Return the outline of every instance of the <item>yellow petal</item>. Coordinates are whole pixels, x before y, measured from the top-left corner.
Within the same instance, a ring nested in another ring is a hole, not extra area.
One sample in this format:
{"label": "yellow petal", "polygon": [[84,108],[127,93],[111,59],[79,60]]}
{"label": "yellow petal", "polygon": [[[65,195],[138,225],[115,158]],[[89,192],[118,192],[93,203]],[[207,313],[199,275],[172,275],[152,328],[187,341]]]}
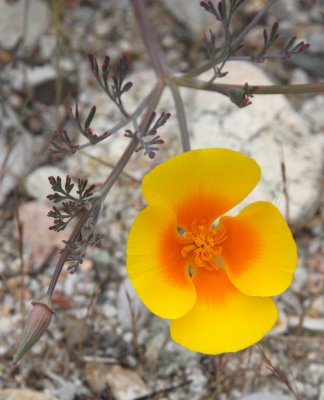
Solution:
{"label": "yellow petal", "polygon": [[254,160],[238,152],[226,149],[216,148],[218,149],[203,149],[195,150],[181,154],[161,164],[147,174],[143,181],[142,189],[144,197],[150,205],[159,205],[172,210],[176,214],[179,225],[185,229],[190,229],[192,222],[204,220],[208,224],[232,208],[248,195],[257,183],[260,177],[260,168]]}
{"label": "yellow petal", "polygon": [[209,354],[218,354],[226,352],[235,352],[251,346],[260,340],[274,325],[278,315],[276,306],[271,298],[255,297],[246,296],[240,292],[231,284],[223,270],[215,271],[208,271],[202,268],[197,270],[193,278],[197,293],[197,301],[194,307],[184,317],[171,321],[170,333],[174,341],[193,351]]}
{"label": "yellow petal", "polygon": [[269,202],[255,202],[244,208],[237,217],[223,217],[219,223],[225,230],[227,238],[222,244],[222,257],[227,275],[235,287],[246,294],[256,296],[272,296],[280,294],[290,285],[297,262],[297,252],[296,245],[289,228],[283,217],[277,208]]}
{"label": "yellow petal", "polygon": [[159,207],[149,207],[139,213],[131,229],[128,240],[127,253],[127,268],[129,276],[137,293],[144,303],[154,314],[167,319],[179,318],[189,311],[193,306],[196,300],[196,292],[189,275],[185,260],[181,255],[181,248],[177,227],[176,218],[172,211]]}

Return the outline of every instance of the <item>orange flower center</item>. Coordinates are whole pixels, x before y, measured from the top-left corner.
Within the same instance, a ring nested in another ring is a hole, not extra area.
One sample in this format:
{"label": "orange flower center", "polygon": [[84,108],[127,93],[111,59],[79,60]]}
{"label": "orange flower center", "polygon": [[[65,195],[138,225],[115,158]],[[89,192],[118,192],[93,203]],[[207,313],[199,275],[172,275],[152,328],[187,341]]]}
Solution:
{"label": "orange flower center", "polygon": [[185,244],[181,251],[182,256],[189,259],[193,263],[193,267],[202,267],[210,271],[213,270],[218,270],[223,265],[219,257],[221,255],[222,249],[221,244],[227,237],[223,228],[217,227],[211,227],[207,225],[205,221],[198,222],[194,221],[191,226],[191,231],[185,232],[182,241]]}

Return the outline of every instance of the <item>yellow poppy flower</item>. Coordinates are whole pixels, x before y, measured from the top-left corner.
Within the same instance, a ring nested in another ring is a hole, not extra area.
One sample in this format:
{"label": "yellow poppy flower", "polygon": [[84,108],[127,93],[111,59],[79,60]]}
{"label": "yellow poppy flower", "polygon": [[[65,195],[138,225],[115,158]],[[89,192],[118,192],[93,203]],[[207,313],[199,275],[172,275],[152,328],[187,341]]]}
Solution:
{"label": "yellow poppy flower", "polygon": [[258,342],[276,323],[278,312],[272,297],[281,293],[290,286],[297,261],[297,251],[293,237],[282,215],[274,205],[268,202],[255,202],[247,206],[236,217],[222,216],[246,197],[256,185],[260,178],[260,168],[254,160],[238,152],[221,148],[193,150],[177,156],[159,165],[144,177],[142,190],[148,206],[139,213],[130,231],[127,252],[127,267],[130,278],[139,296],[147,307],[157,316],[171,320],[170,332],[174,341],[191,350],[208,354],[216,354],[241,350]]}

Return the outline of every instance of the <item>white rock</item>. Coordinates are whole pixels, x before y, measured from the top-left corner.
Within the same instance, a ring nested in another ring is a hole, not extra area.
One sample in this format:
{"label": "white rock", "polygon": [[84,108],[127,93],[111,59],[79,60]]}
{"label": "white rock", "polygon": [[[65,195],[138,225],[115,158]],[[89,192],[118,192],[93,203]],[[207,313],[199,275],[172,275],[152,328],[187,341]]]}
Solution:
{"label": "white rock", "polygon": [[116,400],[132,400],[135,398],[147,395],[150,391],[146,384],[142,380],[136,372],[132,370],[123,368],[117,365],[110,368],[107,373],[105,380],[109,385],[112,391],[113,395]]}
{"label": "white rock", "polygon": [[55,166],[48,165],[44,166],[38,168],[28,175],[25,181],[25,189],[28,194],[35,199],[42,201],[48,201],[46,196],[53,193],[50,184],[47,177],[53,176],[55,177],[60,176],[64,184],[67,173],[61,169]]}
{"label": "white rock", "polygon": [[190,395],[190,399],[193,400],[197,400],[209,398],[207,389],[208,385],[208,381],[206,375],[202,369],[202,368],[198,366],[194,368],[191,367],[187,369],[190,371],[187,376],[190,376],[192,381],[190,385],[190,387],[192,395]]}
{"label": "white rock", "polygon": [[[0,0],[0,43],[7,48],[13,47],[17,42],[19,38],[23,38],[24,42],[24,46],[31,47],[35,46],[38,40],[45,32],[49,24],[49,11],[45,1],[37,0],[22,0],[12,3],[10,3],[4,0]],[[26,26],[24,31],[25,8],[26,10]],[[26,9],[26,3],[28,6]]]}
{"label": "white rock", "polygon": [[55,68],[50,65],[43,65],[45,66],[40,66],[26,69],[26,81],[29,86],[34,87],[43,82],[48,80],[55,79],[56,75],[56,71]]}
{"label": "white rock", "polygon": [[221,23],[217,22],[214,16],[206,11],[200,6],[199,1],[177,0],[176,5],[174,0],[163,0],[163,4],[174,17],[181,22],[187,25],[188,28],[196,35],[196,39],[204,32],[206,32],[210,28],[217,30],[221,27]]}
{"label": "white rock", "polygon": [[1,336],[2,336],[10,334],[10,333],[12,329],[12,321],[10,315],[0,315],[0,320],[1,332],[0,330]]}
{"label": "white rock", "polygon": [[[8,75],[12,83],[12,87],[17,91],[23,91],[26,89],[26,85],[30,88],[35,88],[39,85],[45,82],[55,80],[57,76],[57,72],[55,68],[51,65],[34,66],[32,67],[20,64],[15,68],[13,68],[8,71]],[[66,68],[65,68],[60,65],[62,71],[66,72]],[[47,51],[51,51],[50,47]]]}
{"label": "white rock", "polygon": [[[324,332],[324,318],[319,318],[305,317],[303,320],[302,327],[305,329],[312,331]],[[292,317],[288,317],[290,327],[298,327],[300,322],[300,318],[299,317],[291,316]]]}
{"label": "white rock", "polygon": [[305,84],[309,83],[309,76],[305,71],[305,70],[301,68],[297,68],[293,70],[292,73],[290,80],[290,84]]}
{"label": "white rock", "polygon": [[319,314],[324,315],[324,293],[323,295],[319,295],[315,300],[312,305],[312,309],[316,310]]}
{"label": "white rock", "polygon": [[69,381],[64,379],[60,376],[52,372],[48,371],[47,370],[46,375],[46,376],[52,380],[56,384],[57,388],[54,392],[57,397],[62,400],[72,400],[79,396],[77,395],[82,395],[83,390],[81,382],[77,382],[73,381],[73,383]]}
{"label": "white rock", "polygon": [[309,40],[309,41],[311,44],[310,51],[314,53],[323,53],[324,51],[324,34],[321,29],[320,31],[316,31],[311,34]]}
{"label": "white rock", "polygon": [[259,392],[261,393],[255,393],[247,395],[239,399],[242,400],[292,400],[294,399],[290,396],[285,395],[281,394],[271,393],[263,393]]}
{"label": "white rock", "polygon": [[279,15],[284,15],[285,17],[290,16],[290,15],[295,17],[294,14],[295,13],[300,10],[299,3],[295,0],[287,0],[283,2],[279,2],[279,5],[276,5],[277,8],[282,14]]}
{"label": "white rock", "polygon": [[110,319],[116,316],[117,312],[116,307],[110,304],[106,303],[105,303],[102,308],[102,311],[104,315],[107,319]]}
{"label": "white rock", "polygon": [[318,400],[318,387],[317,387],[312,384],[307,383],[296,380],[295,383],[296,388],[301,399],[310,400]]}
{"label": "white rock", "polygon": [[[248,107],[240,109],[230,102],[228,98],[211,92],[203,91],[191,91],[192,101],[192,109],[187,113],[189,126],[192,130],[192,148],[213,147],[224,147],[241,151],[256,159],[262,169],[262,179],[258,186],[242,205],[258,199],[274,202],[285,214],[286,202],[283,193],[283,182],[280,163],[284,159],[288,184],[290,221],[297,224],[305,221],[315,211],[319,198],[319,192],[323,161],[324,138],[320,135],[310,135],[310,125],[290,105],[286,98],[281,95],[261,95],[253,97],[253,104]],[[231,62],[226,65],[225,70],[229,74],[220,82],[243,84],[247,82],[251,85],[268,85],[272,83],[260,68],[250,63],[240,62]]]}
{"label": "white rock", "polygon": [[51,35],[43,35],[38,39],[40,40],[39,45],[40,56],[45,60],[52,60],[55,51],[56,41],[55,37]]}
{"label": "white rock", "polygon": [[53,396],[53,395],[46,394],[41,392],[28,389],[2,389],[4,390],[0,390],[0,400],[17,400],[15,399],[24,400],[58,400],[58,398]]}
{"label": "white rock", "polygon": [[302,265],[298,265],[298,267],[295,272],[294,275],[292,286],[293,289],[297,292],[299,292],[306,283],[309,277],[309,273],[307,269]]}
{"label": "white rock", "polygon": [[324,400],[324,384],[321,384],[319,390],[319,396],[318,400]]}
{"label": "white rock", "polygon": [[301,109],[301,113],[311,124],[315,132],[323,132],[324,130],[324,121],[323,117],[324,101],[324,95],[319,95],[306,101]]}
{"label": "white rock", "polygon": [[[303,308],[301,302],[301,300],[296,293],[300,293],[300,291],[296,292],[298,291],[292,286],[290,288],[294,290],[288,290],[281,296],[280,297],[284,303],[285,305],[285,309],[290,309],[293,314],[295,315],[299,315],[303,312]],[[287,315],[286,317],[286,322],[288,325]],[[298,266],[297,270],[297,272],[299,268]],[[295,275],[294,273],[294,277],[295,279]]]}
{"label": "white rock", "polygon": [[315,363],[306,367],[306,375],[308,378],[308,382],[311,382],[314,386],[318,387],[320,384],[324,383],[324,365],[316,364]]}
{"label": "white rock", "polygon": [[6,268],[5,264],[3,260],[0,260],[0,274],[3,274]]}
{"label": "white rock", "polygon": [[286,314],[283,309],[279,309],[279,315],[275,325],[269,333],[269,335],[273,336],[277,335],[281,335],[286,332],[287,332],[288,324],[288,319]]}
{"label": "white rock", "polygon": [[17,183],[23,179],[30,169],[33,161],[33,150],[34,142],[32,136],[24,130],[17,138],[11,149],[7,144],[3,134],[0,138],[0,164],[3,168],[4,174],[0,182],[0,204],[2,204],[5,199],[7,194],[17,185]]}

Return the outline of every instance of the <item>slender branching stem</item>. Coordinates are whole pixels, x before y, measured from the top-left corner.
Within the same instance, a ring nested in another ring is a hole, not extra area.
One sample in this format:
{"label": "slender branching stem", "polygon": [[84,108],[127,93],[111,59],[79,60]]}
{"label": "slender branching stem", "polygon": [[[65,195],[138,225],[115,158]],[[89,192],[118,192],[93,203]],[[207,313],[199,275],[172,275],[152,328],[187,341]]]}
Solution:
{"label": "slender branching stem", "polygon": [[135,17],[136,17],[143,41],[147,50],[152,66],[154,69],[157,76],[166,75],[172,75],[173,72],[166,60],[165,54],[156,36],[155,30],[152,25],[146,8],[143,0],[130,0],[131,5],[132,5]]}
{"label": "slender branching stem", "polygon": [[[92,214],[92,213],[103,201],[113,185],[123,170],[138,145],[138,141],[135,137],[131,141],[110,174],[100,190],[93,197],[93,201],[90,210],[85,210],[81,212],[78,221],[71,234],[67,242],[66,247],[62,252],[59,258],[46,293],[46,296],[51,297],[55,289],[58,279],[69,254],[69,245],[75,242],[80,234],[82,228]],[[148,104],[139,126],[141,130],[145,127],[152,113],[157,107],[165,86],[162,80],[156,84],[155,89],[150,96],[150,101]]]}
{"label": "slender branching stem", "polygon": [[261,58],[262,61],[260,62],[260,56],[242,55],[228,57],[228,61],[235,61],[256,62],[260,64],[261,64],[266,60],[272,59],[285,60],[285,56],[281,53],[278,54],[267,54],[262,57],[264,58]]}
{"label": "slender branching stem", "polygon": [[[228,87],[231,86],[231,85],[213,83],[209,81],[203,81],[196,78],[189,78],[182,76],[184,77],[175,77],[173,78],[173,82],[178,86],[187,87],[187,88],[203,90],[212,91],[217,92],[223,95],[228,96]],[[244,85],[238,85],[240,87]]]}
{"label": "slender branching stem", "polygon": [[[49,298],[52,296],[56,285],[62,270],[68,255],[68,248],[66,248],[61,254],[55,268],[54,272],[52,276],[47,290],[45,295]],[[80,215],[78,221],[71,234],[69,238],[67,243],[73,243],[78,237],[80,233],[81,229],[88,219],[90,211],[84,209]],[[99,204],[97,202],[93,204],[92,209],[95,205]]]}
{"label": "slender branching stem", "polygon": [[178,87],[173,81],[172,79],[168,79],[167,82],[172,94],[176,109],[177,115],[178,124],[181,137],[183,151],[185,152],[190,150],[190,141],[188,128],[187,124],[186,115],[184,108],[183,103],[181,96],[180,91]]}
{"label": "slender branching stem", "polygon": [[314,84],[307,84],[285,85],[277,85],[261,86],[257,86],[255,92],[252,93],[255,94],[296,94],[319,93],[324,93],[324,83],[318,83]]}
{"label": "slender branching stem", "polygon": [[124,116],[126,120],[129,119],[130,119],[130,115],[127,112],[121,100],[119,100],[117,104],[118,107],[122,115]]}
{"label": "slender branching stem", "polygon": [[[255,85],[249,83],[249,87],[253,89],[253,95],[270,94],[294,94],[317,93],[324,93],[324,83],[308,84],[284,85]],[[211,82],[205,82],[201,80],[193,78],[190,79],[182,77],[176,77],[172,79],[177,85],[190,88],[215,92],[228,96],[230,91],[234,89],[244,89],[244,85],[228,84],[219,84]]]}
{"label": "slender branching stem", "polygon": [[[131,113],[127,119],[125,119],[118,123],[108,131],[110,136],[119,131],[125,126],[136,119],[144,110],[148,105],[153,94],[156,89],[156,85],[154,87],[150,93],[141,101],[139,105],[134,112]],[[76,152],[94,145],[90,142],[85,143],[77,146]],[[104,137],[97,142],[98,143],[101,141],[106,139],[102,133],[101,136]]]}

